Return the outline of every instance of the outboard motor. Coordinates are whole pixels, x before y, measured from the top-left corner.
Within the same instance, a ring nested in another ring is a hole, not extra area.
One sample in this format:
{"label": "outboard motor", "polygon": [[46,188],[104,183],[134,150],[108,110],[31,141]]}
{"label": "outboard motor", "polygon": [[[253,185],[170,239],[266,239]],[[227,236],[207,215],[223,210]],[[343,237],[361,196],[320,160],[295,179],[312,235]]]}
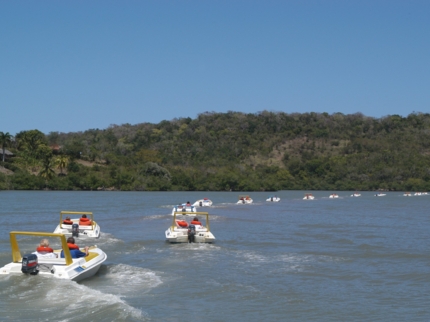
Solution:
{"label": "outboard motor", "polygon": [[200,207],[202,207],[203,202],[201,200],[199,203]]}
{"label": "outboard motor", "polygon": [[75,237],[79,237],[79,225],[75,223],[73,224],[72,225],[72,236]]}
{"label": "outboard motor", "polygon": [[190,243],[194,243],[195,241],[195,233],[196,235],[195,225],[190,224],[188,228],[188,242]]}
{"label": "outboard motor", "polygon": [[24,255],[22,259],[22,266],[21,271],[26,274],[36,275],[39,271],[38,266],[38,258],[36,254],[26,254],[28,255]]}

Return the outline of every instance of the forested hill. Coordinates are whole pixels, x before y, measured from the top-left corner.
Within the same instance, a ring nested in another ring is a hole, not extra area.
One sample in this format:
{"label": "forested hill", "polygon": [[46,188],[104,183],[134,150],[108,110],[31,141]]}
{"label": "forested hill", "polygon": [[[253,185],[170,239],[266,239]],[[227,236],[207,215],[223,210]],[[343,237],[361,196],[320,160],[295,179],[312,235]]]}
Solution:
{"label": "forested hill", "polygon": [[46,135],[37,130],[19,132],[5,147],[15,155],[8,157],[2,165],[11,171],[0,172],[0,188],[4,189],[151,190],[218,190],[251,191],[296,189],[303,190],[375,190],[379,189],[423,191],[430,190],[430,114],[415,113],[405,117],[394,115],[378,119],[358,114],[353,115],[318,113],[289,114],[264,111],[256,114],[246,114],[237,112],[200,114],[196,119],[186,118],[163,121],[158,124],[113,125],[103,130],[96,129],[75,133],[64,133],[52,132]]}

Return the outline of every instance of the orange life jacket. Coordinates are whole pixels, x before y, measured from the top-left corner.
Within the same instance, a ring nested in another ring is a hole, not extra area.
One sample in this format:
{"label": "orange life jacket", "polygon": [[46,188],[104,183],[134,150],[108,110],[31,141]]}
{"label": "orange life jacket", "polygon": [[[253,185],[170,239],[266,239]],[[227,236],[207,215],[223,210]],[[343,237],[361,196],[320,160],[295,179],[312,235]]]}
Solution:
{"label": "orange life jacket", "polygon": [[88,218],[80,218],[79,223],[79,225],[87,226],[91,225],[91,220]]}
{"label": "orange life jacket", "polygon": [[67,244],[70,250],[71,249],[79,249],[79,246],[75,244],[67,243]]}
{"label": "orange life jacket", "polygon": [[51,253],[55,251],[53,249],[49,247],[40,246],[38,247],[37,247],[36,251],[40,253]]}

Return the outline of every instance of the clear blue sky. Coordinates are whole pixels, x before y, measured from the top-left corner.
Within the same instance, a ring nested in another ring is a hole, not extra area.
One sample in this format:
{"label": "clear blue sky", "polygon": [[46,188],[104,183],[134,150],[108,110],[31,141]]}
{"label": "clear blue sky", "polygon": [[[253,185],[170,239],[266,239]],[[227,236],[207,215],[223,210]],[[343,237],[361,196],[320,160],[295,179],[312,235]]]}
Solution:
{"label": "clear blue sky", "polygon": [[414,112],[430,113],[430,1],[326,0],[241,1],[229,0],[167,1],[163,0],[145,1],[33,1],[0,1],[0,131],[15,134],[22,130],[38,129],[46,134],[52,131],[73,132],[96,128],[103,129],[112,124],[157,122],[184,117],[196,118],[199,113],[236,111],[255,113],[265,110],[286,113],[321,112],[350,114],[360,112],[368,116],[379,117],[395,114],[406,116]]}

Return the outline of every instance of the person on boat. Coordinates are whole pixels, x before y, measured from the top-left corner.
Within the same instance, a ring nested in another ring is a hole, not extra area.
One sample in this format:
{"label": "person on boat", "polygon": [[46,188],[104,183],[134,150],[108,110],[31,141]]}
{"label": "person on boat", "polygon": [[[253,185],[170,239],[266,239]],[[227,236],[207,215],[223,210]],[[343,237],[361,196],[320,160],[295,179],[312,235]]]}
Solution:
{"label": "person on boat", "polygon": [[73,223],[70,217],[68,216],[63,220],[63,224],[68,224],[69,225],[73,224]]}
{"label": "person on boat", "polygon": [[58,257],[58,254],[55,254],[53,249],[49,247],[49,240],[47,239],[42,239],[39,245],[36,249],[36,252],[32,253],[35,254],[40,258],[54,258]]}
{"label": "person on boat", "polygon": [[81,218],[79,220],[79,225],[86,225],[90,226],[91,225],[91,221],[89,218],[88,219],[86,214],[83,214]]}
{"label": "person on boat", "polygon": [[[85,252],[80,251],[79,246],[75,244],[75,240],[74,237],[69,237],[67,240],[67,244],[72,258],[78,258],[85,257],[89,255],[89,247],[87,246],[84,248]],[[64,252],[62,249],[60,257],[63,258],[64,258]]]}
{"label": "person on boat", "polygon": [[187,207],[191,206],[191,205],[190,201],[187,201],[186,205]]}
{"label": "person on boat", "polygon": [[195,218],[191,221],[191,225],[200,226],[202,226],[202,224],[199,220],[198,217],[193,217]]}

